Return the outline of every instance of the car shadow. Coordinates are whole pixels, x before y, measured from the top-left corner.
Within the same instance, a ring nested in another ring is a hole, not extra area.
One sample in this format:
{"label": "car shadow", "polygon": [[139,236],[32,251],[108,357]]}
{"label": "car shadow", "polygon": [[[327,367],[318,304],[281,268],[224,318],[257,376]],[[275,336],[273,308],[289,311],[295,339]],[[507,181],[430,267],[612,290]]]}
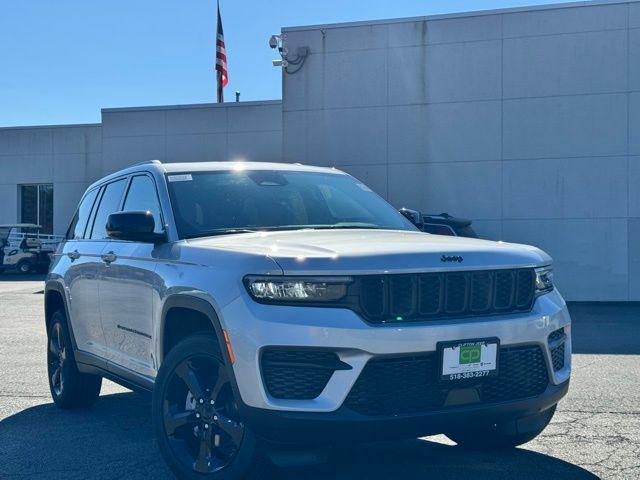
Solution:
{"label": "car shadow", "polygon": [[[153,437],[151,425],[149,397],[134,393],[121,393],[102,396],[93,408],[74,411],[62,411],[50,403],[31,407],[0,421],[0,478],[59,478],[72,479],[173,478],[161,459]],[[586,470],[557,458],[521,448],[501,453],[468,453],[456,447],[425,440],[412,440],[361,445],[334,449],[327,462],[307,467],[285,468],[260,475],[264,479],[351,479],[356,478],[379,479],[399,478],[408,479],[441,478],[541,478],[582,479],[597,478]]]}
{"label": "car shadow", "polygon": [[640,320],[640,302],[572,302],[568,304],[572,320],[572,341],[573,353],[582,354],[619,354],[636,355],[640,354]]}

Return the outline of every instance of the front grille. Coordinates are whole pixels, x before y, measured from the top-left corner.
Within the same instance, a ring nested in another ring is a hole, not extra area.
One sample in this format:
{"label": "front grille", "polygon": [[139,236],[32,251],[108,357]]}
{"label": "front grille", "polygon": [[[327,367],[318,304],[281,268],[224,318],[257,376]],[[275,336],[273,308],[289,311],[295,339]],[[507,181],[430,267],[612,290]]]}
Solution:
{"label": "front grille", "polygon": [[449,408],[448,401],[450,394],[456,395],[455,390],[465,389],[472,392],[475,403],[488,404],[527,398],[543,394],[548,384],[548,374],[542,350],[539,346],[521,346],[500,348],[498,375],[459,383],[448,383],[440,380],[439,371],[439,362],[435,352],[409,356],[386,356],[371,359],[364,368],[344,403],[346,407],[365,415],[390,415],[413,414]]}
{"label": "front grille", "polygon": [[408,321],[417,321],[452,317],[479,316],[531,311],[535,295],[535,274],[533,268],[484,271],[407,274],[371,275],[356,277],[349,296],[358,298],[356,309],[369,321],[373,323]]}
{"label": "front grille", "polygon": [[565,361],[565,346],[566,336],[564,332],[564,328],[561,328],[552,332],[548,338],[549,347],[551,352],[552,362],[554,371],[559,371],[564,367]]}
{"label": "front grille", "polygon": [[261,367],[263,378],[267,391],[272,397],[282,399],[296,399],[300,400],[317,398],[325,387],[335,370],[349,368],[346,364],[342,363],[334,352],[312,349],[267,348],[263,352],[261,358]]}

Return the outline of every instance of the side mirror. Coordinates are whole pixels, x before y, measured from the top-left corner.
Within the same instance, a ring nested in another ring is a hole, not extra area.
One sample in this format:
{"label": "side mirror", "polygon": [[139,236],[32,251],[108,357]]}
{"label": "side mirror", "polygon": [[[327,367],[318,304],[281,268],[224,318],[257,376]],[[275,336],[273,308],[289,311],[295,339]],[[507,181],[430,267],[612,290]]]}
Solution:
{"label": "side mirror", "polygon": [[134,241],[148,243],[160,243],[166,241],[166,235],[163,233],[155,233],[155,222],[152,214],[148,211],[126,211],[110,214],[106,224],[106,231],[108,236],[113,239]]}
{"label": "side mirror", "polygon": [[403,207],[399,211],[400,213],[419,229],[423,228],[424,224],[421,213],[415,210],[409,209]]}

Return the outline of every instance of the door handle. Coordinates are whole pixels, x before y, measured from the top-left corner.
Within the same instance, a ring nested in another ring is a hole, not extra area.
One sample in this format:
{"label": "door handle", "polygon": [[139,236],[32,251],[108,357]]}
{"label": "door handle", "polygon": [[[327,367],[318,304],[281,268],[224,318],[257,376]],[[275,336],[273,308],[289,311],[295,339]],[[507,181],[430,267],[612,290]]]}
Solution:
{"label": "door handle", "polygon": [[114,262],[117,258],[117,257],[113,251],[111,251],[106,254],[101,255],[101,259],[106,263],[108,264]]}
{"label": "door handle", "polygon": [[73,261],[79,258],[80,258],[80,254],[77,249],[75,250],[67,253],[67,256]]}

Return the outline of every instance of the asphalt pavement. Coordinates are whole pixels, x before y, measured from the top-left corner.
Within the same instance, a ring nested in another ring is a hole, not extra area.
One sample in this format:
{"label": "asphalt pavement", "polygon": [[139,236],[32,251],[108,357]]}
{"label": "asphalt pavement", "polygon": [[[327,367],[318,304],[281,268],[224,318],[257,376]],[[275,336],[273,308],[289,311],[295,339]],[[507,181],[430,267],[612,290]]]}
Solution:
{"label": "asphalt pavement", "polygon": [[[311,466],[280,469],[274,476],[284,479],[458,479],[545,479],[640,478],[640,304],[575,304],[570,306],[573,318],[574,368],[569,395],[562,401],[551,424],[540,437],[522,447],[506,453],[471,453],[460,450],[443,435],[408,441],[359,445],[333,452],[327,461]],[[42,278],[4,274],[0,279],[0,479],[101,479],[172,478],[159,455],[151,429],[150,398],[104,381],[101,398],[92,409],[77,411],[61,411],[55,408],[49,396],[46,373],[46,337],[43,318]]]}

